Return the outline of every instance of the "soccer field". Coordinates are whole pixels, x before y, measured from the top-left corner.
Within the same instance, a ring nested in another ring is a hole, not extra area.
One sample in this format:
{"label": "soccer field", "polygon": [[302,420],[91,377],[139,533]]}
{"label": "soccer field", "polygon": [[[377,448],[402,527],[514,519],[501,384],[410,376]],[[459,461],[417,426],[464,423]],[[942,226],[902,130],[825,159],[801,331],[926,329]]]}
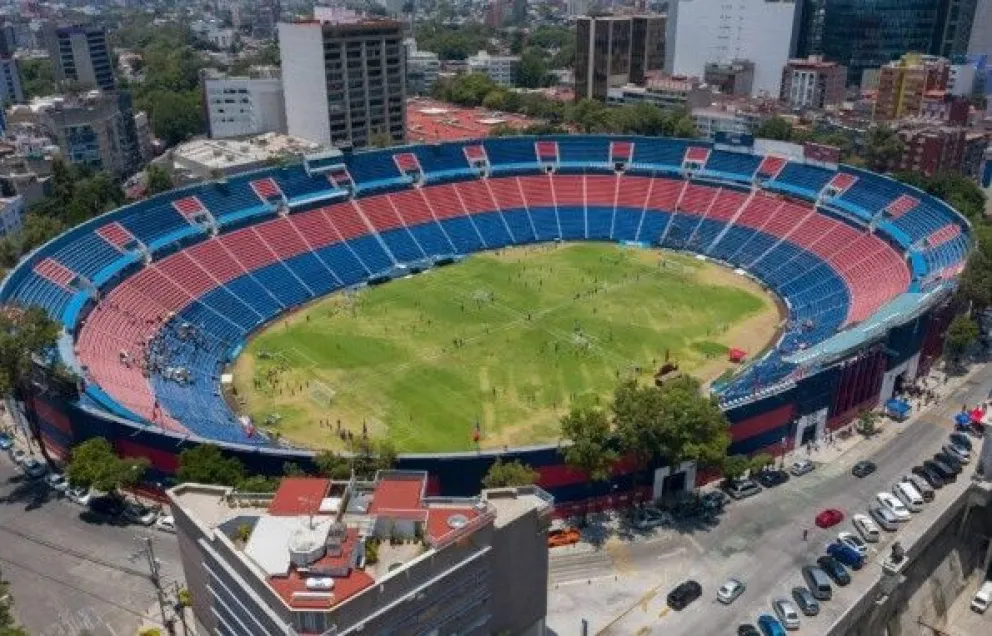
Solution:
{"label": "soccer field", "polygon": [[516,446],[558,440],[558,420],[573,403],[605,403],[619,379],[636,375],[647,381],[668,355],[684,370],[710,381],[728,368],[726,350],[733,345],[756,355],[773,339],[780,318],[773,298],[749,280],[726,269],[680,254],[608,244],[582,243],[523,247],[474,255],[457,264],[352,293],[330,296],[274,323],[253,338],[233,366],[239,411],[252,414],[260,427],[277,432],[288,442],[318,448],[343,448],[339,428],[391,439],[401,452],[473,450],[473,432],[479,427],[482,447]]}

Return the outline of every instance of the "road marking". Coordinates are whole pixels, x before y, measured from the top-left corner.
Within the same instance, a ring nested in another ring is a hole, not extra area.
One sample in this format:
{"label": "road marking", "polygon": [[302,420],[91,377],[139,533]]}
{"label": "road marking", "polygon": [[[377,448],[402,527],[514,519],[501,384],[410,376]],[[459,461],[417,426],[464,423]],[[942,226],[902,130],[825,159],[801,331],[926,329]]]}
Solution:
{"label": "road marking", "polygon": [[663,618],[669,614],[671,610],[671,608],[666,606],[662,610],[658,615],[659,619]]}

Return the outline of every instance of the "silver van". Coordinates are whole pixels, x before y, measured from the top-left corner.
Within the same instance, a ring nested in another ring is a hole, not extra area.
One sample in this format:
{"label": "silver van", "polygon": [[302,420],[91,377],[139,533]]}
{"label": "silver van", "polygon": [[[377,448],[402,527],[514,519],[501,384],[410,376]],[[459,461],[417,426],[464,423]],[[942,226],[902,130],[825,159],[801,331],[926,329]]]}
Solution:
{"label": "silver van", "polygon": [[802,569],[802,574],[807,587],[815,598],[822,601],[830,600],[832,596],[832,589],[830,580],[824,571],[819,566],[804,566]]}

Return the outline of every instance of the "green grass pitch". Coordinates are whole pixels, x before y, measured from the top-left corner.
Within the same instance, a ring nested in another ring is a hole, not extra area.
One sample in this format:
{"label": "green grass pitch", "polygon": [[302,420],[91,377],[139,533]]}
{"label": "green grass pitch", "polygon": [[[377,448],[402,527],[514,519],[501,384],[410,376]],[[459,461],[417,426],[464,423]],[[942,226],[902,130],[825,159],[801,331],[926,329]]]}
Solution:
{"label": "green grass pitch", "polygon": [[741,346],[755,354],[773,337],[779,317],[773,300],[750,282],[722,268],[682,255],[610,244],[585,243],[523,247],[474,255],[457,264],[349,294],[334,294],[272,324],[251,340],[234,366],[237,410],[252,414],[258,424],[292,443],[319,448],[343,448],[338,428],[392,439],[401,452],[471,450],[477,422],[483,447],[516,446],[557,440],[559,419],[573,403],[602,404],[619,380],[633,375],[648,379],[669,353],[683,369],[710,380],[726,370],[727,346]]}

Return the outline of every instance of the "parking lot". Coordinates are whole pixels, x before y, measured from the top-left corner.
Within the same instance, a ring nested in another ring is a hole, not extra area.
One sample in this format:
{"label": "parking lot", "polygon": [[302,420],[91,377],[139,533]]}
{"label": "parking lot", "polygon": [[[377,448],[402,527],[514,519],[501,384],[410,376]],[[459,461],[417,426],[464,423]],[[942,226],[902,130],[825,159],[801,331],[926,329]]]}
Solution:
{"label": "parking lot", "polygon": [[132,636],[145,615],[155,618],[158,613],[153,584],[149,580],[147,563],[140,551],[139,537],[153,536],[156,556],[160,562],[164,584],[171,587],[182,575],[176,540],[173,535],[125,523],[110,523],[89,513],[48,487],[42,479],[30,479],[12,463],[6,453],[0,453],[0,563],[4,577],[11,582],[17,617],[32,636],[76,636],[86,629],[94,636]]}

